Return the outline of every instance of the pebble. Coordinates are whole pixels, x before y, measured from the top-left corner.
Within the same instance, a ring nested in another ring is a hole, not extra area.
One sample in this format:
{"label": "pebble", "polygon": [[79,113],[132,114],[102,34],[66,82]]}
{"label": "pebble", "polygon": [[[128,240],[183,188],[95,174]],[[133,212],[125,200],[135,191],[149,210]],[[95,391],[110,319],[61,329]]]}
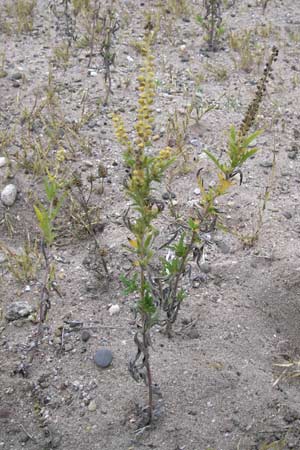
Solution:
{"label": "pebble", "polygon": [[113,305],[109,308],[108,312],[109,311],[110,316],[117,315],[118,313],[119,315],[120,309],[119,305]]}
{"label": "pebble", "polygon": [[96,400],[92,400],[89,402],[88,409],[91,413],[92,412],[96,411],[97,407],[97,405],[95,401]]}
{"label": "pebble", "polygon": [[288,153],[288,158],[292,160],[295,160],[297,156],[297,151],[291,151],[289,152]]}
{"label": "pebble", "polygon": [[285,211],[282,213],[285,218],[287,219],[291,219],[292,218],[292,214],[288,211]]}
{"label": "pebble", "polygon": [[83,330],[82,335],[81,333],[81,338],[83,342],[87,342],[90,339],[91,335],[89,331],[87,330]]}
{"label": "pebble", "polygon": [[22,78],[22,73],[18,72],[14,73],[10,76],[11,80],[21,80]]}
{"label": "pebble", "polygon": [[7,163],[7,159],[4,157],[0,157],[0,168],[4,167]]}
{"label": "pebble", "polygon": [[271,161],[263,161],[265,162],[261,162],[260,165],[261,167],[266,168],[271,168],[273,166],[273,162]]}
{"label": "pebble", "polygon": [[196,188],[194,191],[195,196],[196,195],[200,195],[201,191],[200,188]]}
{"label": "pebble", "polygon": [[163,200],[167,200],[174,199],[176,198],[176,194],[172,192],[166,192],[162,194],[162,196]]}
{"label": "pebble", "polygon": [[17,195],[17,188],[15,185],[11,184],[9,184],[2,190],[1,195],[1,199],[2,203],[6,206],[12,206],[14,203],[16,199]]}
{"label": "pebble", "polygon": [[99,367],[104,368],[108,367],[111,363],[113,358],[112,352],[108,349],[106,348],[102,348],[98,350],[97,350],[95,354],[94,359],[95,364]]}
{"label": "pebble", "polygon": [[33,313],[36,309],[33,305],[32,305],[27,302],[21,301],[19,302],[11,303],[8,307],[5,314],[5,318],[9,321],[12,321],[17,320],[21,318],[26,317]]}
{"label": "pebble", "polygon": [[93,167],[94,165],[92,161],[90,160],[85,160],[81,162],[87,167]]}

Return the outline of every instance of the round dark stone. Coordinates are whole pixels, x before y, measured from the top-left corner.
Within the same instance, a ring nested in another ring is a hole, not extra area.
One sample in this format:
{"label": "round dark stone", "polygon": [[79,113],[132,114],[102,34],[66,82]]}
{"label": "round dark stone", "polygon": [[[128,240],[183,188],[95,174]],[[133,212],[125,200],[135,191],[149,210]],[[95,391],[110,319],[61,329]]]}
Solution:
{"label": "round dark stone", "polygon": [[83,342],[87,342],[90,339],[91,335],[89,331],[87,330],[83,330],[82,335],[81,333],[81,338]]}
{"label": "round dark stone", "polygon": [[111,364],[113,356],[111,351],[109,349],[105,348],[100,348],[102,349],[97,350],[94,357],[94,361],[97,366],[102,368],[106,368],[107,367]]}
{"label": "round dark stone", "polygon": [[162,196],[163,200],[167,200],[174,199],[176,198],[176,194],[172,192],[166,192],[162,194]]}

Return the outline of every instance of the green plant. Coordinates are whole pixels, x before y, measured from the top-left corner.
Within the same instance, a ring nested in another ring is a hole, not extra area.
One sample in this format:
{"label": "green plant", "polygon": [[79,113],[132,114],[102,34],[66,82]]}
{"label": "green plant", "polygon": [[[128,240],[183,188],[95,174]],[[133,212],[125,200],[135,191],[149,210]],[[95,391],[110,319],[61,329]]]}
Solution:
{"label": "green plant", "polygon": [[[18,33],[31,32],[33,28],[34,12],[37,2],[37,0],[16,0],[12,2],[7,2],[4,4],[4,8],[7,15],[12,21],[12,26],[15,25]],[[7,30],[11,29],[7,23]]]}
{"label": "green plant", "polygon": [[5,52],[1,52],[3,53],[0,53],[0,78],[5,78],[7,75],[7,71],[5,70],[6,58]]}
{"label": "green plant", "polygon": [[65,70],[66,70],[69,64],[70,58],[70,46],[68,42],[62,42],[62,43],[55,47],[54,46],[53,53],[53,62],[56,66],[60,67],[61,66]]}
{"label": "green plant", "polygon": [[70,216],[72,223],[74,223],[78,231],[82,233],[82,232],[92,237],[94,245],[93,253],[94,257],[91,267],[102,279],[102,273],[104,268],[105,275],[108,276],[109,272],[105,256],[107,253],[104,247],[100,245],[97,235],[98,231],[103,231],[104,226],[101,222],[100,217],[99,207],[95,206],[91,204],[91,198],[95,191],[94,184],[97,178],[101,180],[100,190],[97,191],[101,195],[104,189],[103,180],[107,174],[105,167],[101,164],[99,164],[97,177],[91,174],[87,178],[88,188],[86,188],[79,173],[74,171],[70,185],[70,191],[69,196],[71,209]]}
{"label": "green plant", "polygon": [[284,450],[286,447],[286,443],[284,439],[280,439],[282,440],[277,440],[270,443],[266,443],[259,447],[259,450]]}
{"label": "green plant", "polygon": [[31,281],[36,279],[38,268],[40,264],[40,259],[36,242],[32,243],[28,234],[28,236],[25,241],[24,247],[19,251],[13,250],[6,245],[0,241],[0,248],[4,253],[6,255],[7,261],[5,265],[7,269],[13,276],[18,282],[23,283]]}
{"label": "green plant", "polygon": [[246,72],[250,73],[256,64],[257,67],[259,67],[262,60],[264,50],[262,46],[256,43],[253,39],[254,33],[250,30],[246,30],[243,32],[234,32],[230,33],[229,38],[229,44],[231,48],[234,52],[238,53],[238,60],[233,55],[233,59],[235,66]]}
{"label": "green plant", "polygon": [[103,23],[103,28],[102,41],[100,47],[100,55],[102,56],[104,65],[104,79],[106,87],[106,92],[103,104],[107,105],[109,97],[112,92],[111,68],[114,63],[115,59],[115,53],[113,49],[113,42],[115,38],[116,33],[119,28],[119,22],[117,18],[114,10],[111,5],[107,10],[102,19]]}
{"label": "green plant", "polygon": [[136,270],[132,279],[123,279],[127,293],[137,292],[139,298],[135,309],[140,323],[135,335],[134,340],[137,347],[137,354],[130,362],[129,367],[130,373],[136,381],[144,380],[148,387],[148,411],[146,425],[152,422],[153,414],[153,386],[150,362],[151,328],[159,321],[157,300],[152,295],[148,273],[153,254],[153,243],[158,233],[153,224],[161,211],[160,203],[156,201],[152,195],[154,183],[160,183],[167,168],[172,162],[171,153],[168,147],[160,151],[158,155],[152,156],[145,150],[151,145],[153,117],[151,107],[153,102],[155,85],[154,80],[154,72],[153,57],[150,51],[151,34],[143,44],[144,64],[141,70],[141,74],[138,78],[140,94],[136,128],[137,137],[134,143],[130,141],[122,120],[120,116],[113,116],[117,137],[120,143],[125,147],[124,158],[125,163],[130,169],[131,174],[125,186],[127,196],[130,198],[135,215],[134,219],[128,218],[128,212],[124,217],[124,221],[133,237],[128,240],[128,250],[133,254]]}
{"label": "green plant", "polygon": [[55,266],[53,258],[51,254],[51,249],[54,243],[56,237],[55,222],[64,200],[66,194],[61,192],[61,187],[56,180],[55,177],[48,174],[48,177],[44,177],[44,186],[47,205],[45,206],[40,202],[34,205],[34,209],[41,236],[41,252],[44,262],[44,272],[41,284],[41,290],[37,320],[38,328],[32,350],[30,361],[32,361],[40,340],[43,334],[43,327],[45,320],[46,322],[48,312],[51,307],[51,303],[50,299],[51,295],[51,290],[55,290],[59,294],[55,281]]}
{"label": "green plant", "polygon": [[[129,370],[135,380],[144,380],[148,386],[148,412],[146,424],[151,422],[153,414],[152,376],[150,362],[151,330],[153,326],[159,324],[170,338],[182,303],[187,293],[183,286],[184,276],[191,275],[193,261],[200,267],[207,242],[206,235],[215,229],[220,219],[220,212],[215,204],[218,198],[226,195],[235,182],[235,177],[239,175],[241,184],[243,177],[241,169],[244,163],[258,151],[251,145],[261,131],[248,134],[253,125],[272,70],[272,63],[276,60],[278,52],[274,47],[259,84],[256,93],[246,112],[244,119],[238,130],[231,126],[229,136],[226,162],[219,160],[212,152],[205,152],[215,165],[216,183],[207,189],[200,169],[197,174],[198,185],[201,193],[201,199],[193,215],[176,222],[174,232],[165,244],[156,249],[155,241],[160,230],[154,226],[155,221],[163,209],[163,204],[153,196],[153,189],[165,179],[167,170],[174,160],[172,149],[168,146],[155,155],[147,148],[151,146],[153,135],[152,124],[154,119],[151,107],[154,96],[154,87],[153,58],[150,52],[149,38],[145,43],[145,63],[138,78],[140,86],[140,94],[136,128],[137,137],[134,142],[130,141],[121,116],[113,115],[117,138],[125,149],[124,160],[130,171],[130,175],[125,184],[126,195],[131,199],[131,207],[135,213],[133,217],[129,217],[129,210],[125,213],[124,222],[133,237],[128,238],[127,249],[133,254],[133,266],[134,272],[131,278],[122,276],[122,280],[127,294],[134,293],[138,295],[136,310],[138,325],[134,340],[137,347],[137,355],[130,361]],[[167,255],[160,256],[158,250],[167,250]],[[158,253],[158,263],[154,264],[155,253]]]}
{"label": "green plant", "polygon": [[207,71],[213,75],[216,81],[225,81],[227,78],[228,80],[228,72],[226,67],[221,65],[207,63],[206,66],[205,65]]}
{"label": "green plant", "polygon": [[207,40],[209,50],[213,51],[217,50],[220,38],[224,33],[224,28],[222,25],[222,15],[221,11],[222,1],[220,0],[203,0],[203,4],[205,11],[204,16],[198,15],[196,17],[197,22],[205,29],[206,33],[205,39]]}

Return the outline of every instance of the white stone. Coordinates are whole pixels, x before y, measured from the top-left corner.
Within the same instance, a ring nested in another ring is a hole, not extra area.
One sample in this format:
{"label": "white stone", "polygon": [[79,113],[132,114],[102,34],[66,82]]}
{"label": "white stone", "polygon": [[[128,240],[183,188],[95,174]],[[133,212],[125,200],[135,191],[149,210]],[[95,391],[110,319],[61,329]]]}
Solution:
{"label": "white stone", "polygon": [[97,405],[95,401],[96,400],[91,400],[88,406],[88,410],[91,412],[93,412],[97,409]]}
{"label": "white stone", "polygon": [[7,163],[7,159],[4,157],[0,157],[0,168],[4,167]]}
{"label": "white stone", "polygon": [[11,184],[9,184],[2,190],[1,195],[1,199],[2,203],[6,206],[12,206],[14,203],[16,199],[17,193],[17,188],[15,185]]}
{"label": "white stone", "polygon": [[120,309],[119,305],[113,305],[109,308],[109,312],[110,316],[116,315],[119,314],[120,310]]}

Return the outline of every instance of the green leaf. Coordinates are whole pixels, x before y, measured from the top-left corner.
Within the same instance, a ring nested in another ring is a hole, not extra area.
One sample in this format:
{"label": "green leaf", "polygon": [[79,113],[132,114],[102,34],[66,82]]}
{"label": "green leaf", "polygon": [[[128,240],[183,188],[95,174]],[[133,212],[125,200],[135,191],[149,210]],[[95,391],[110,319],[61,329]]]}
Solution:
{"label": "green leaf", "polygon": [[253,133],[247,137],[243,139],[242,144],[242,145],[244,148],[248,148],[248,147],[256,138],[262,134],[262,130],[257,130],[257,131]]}
{"label": "green leaf", "polygon": [[207,150],[204,150],[204,152],[214,163],[225,175],[226,171],[226,166],[220,163],[218,159],[211,153]]}
{"label": "green leaf", "polygon": [[146,290],[144,296],[145,297],[138,301],[138,308],[139,308],[141,312],[151,315],[155,314],[156,312],[156,308],[153,302],[153,299],[150,293]]}
{"label": "green leaf", "polygon": [[120,281],[122,282],[125,287],[124,291],[123,291],[125,295],[129,295],[130,294],[138,291],[139,289],[138,283],[137,281],[138,275],[139,274],[135,273],[132,279],[126,277],[125,275],[121,274],[120,277]]}

